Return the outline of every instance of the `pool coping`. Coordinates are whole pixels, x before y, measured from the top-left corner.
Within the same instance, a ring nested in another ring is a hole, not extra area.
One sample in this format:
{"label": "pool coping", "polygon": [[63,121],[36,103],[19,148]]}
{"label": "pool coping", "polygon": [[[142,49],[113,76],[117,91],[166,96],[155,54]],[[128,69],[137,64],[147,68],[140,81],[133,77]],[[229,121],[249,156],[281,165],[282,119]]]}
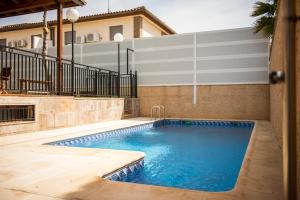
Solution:
{"label": "pool coping", "polygon": [[[241,195],[245,196],[245,192],[249,193],[247,192],[251,193],[257,189],[248,191],[250,190],[246,189],[251,186],[245,184],[245,179],[249,179],[249,165],[251,165],[253,153],[254,151],[258,151],[254,147],[258,138],[258,134],[264,130],[258,129],[258,123],[262,123],[258,120],[237,120],[231,119],[225,120],[220,118],[219,121],[251,121],[255,123],[252,132],[244,157],[239,173],[235,186],[232,190],[224,192],[208,192],[202,191],[181,189],[177,188],[173,188],[158,186],[151,186],[139,184],[131,183],[119,183],[116,185],[124,185],[121,187],[126,187],[130,184],[130,187],[139,188],[153,188],[161,190],[174,191],[179,191],[188,192],[192,194],[196,193],[199,195],[209,199],[212,196],[217,198],[223,199],[225,194],[226,199],[233,199]],[[89,130],[78,133],[79,132],[75,133],[61,136],[55,136],[51,138],[42,138],[36,141],[28,140],[30,141],[23,141],[19,143],[29,145],[33,145],[37,147],[46,146],[42,144],[46,141],[50,142],[65,138],[73,138],[79,135],[86,135],[93,132],[98,131],[98,129],[92,129],[94,130]],[[58,148],[67,149],[71,147],[62,147],[52,146],[47,148],[49,150]],[[102,177],[103,175],[95,174],[100,180],[104,180]],[[106,130],[112,130],[117,129],[114,127],[107,127]],[[120,125],[124,128],[134,126],[132,125],[126,125]],[[141,124],[152,123],[152,122],[147,121],[138,123]],[[211,120],[215,121],[219,119],[199,119],[202,120]],[[274,196],[274,195],[263,192],[264,195]],[[188,120],[194,120],[196,119],[186,119]],[[281,190],[276,192],[281,193]],[[187,118],[179,118],[181,119],[185,119]],[[252,180],[250,182],[254,183]],[[128,164],[133,163],[129,162]]]}

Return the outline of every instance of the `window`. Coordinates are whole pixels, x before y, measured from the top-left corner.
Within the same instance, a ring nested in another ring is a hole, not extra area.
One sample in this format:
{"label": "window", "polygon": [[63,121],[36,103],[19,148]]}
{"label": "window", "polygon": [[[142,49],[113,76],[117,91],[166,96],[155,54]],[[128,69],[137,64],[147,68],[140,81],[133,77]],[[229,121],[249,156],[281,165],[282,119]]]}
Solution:
{"label": "window", "polygon": [[[72,44],[72,31],[69,31],[65,32],[65,37],[64,40],[65,38],[64,42],[65,40],[65,45]],[[74,31],[73,36],[73,42],[76,43],[76,31]]]}
{"label": "window", "polygon": [[35,121],[35,106],[33,105],[0,105],[0,123],[3,122],[26,121]]}
{"label": "window", "polygon": [[37,48],[41,46],[42,44],[42,34],[37,34],[39,35],[32,35],[31,38],[31,48]]}
{"label": "window", "polygon": [[2,45],[6,46],[7,44],[7,39],[0,39],[0,45]]}
{"label": "window", "polygon": [[42,34],[38,34],[36,35],[32,35],[31,38],[31,48],[37,48],[42,45]]}
{"label": "window", "polygon": [[50,27],[50,39],[52,42],[52,46],[55,46],[55,28],[54,27]]}
{"label": "window", "polygon": [[114,36],[116,33],[120,33],[123,34],[123,26],[121,25],[117,26],[110,26],[110,41],[113,41],[114,40]]}
{"label": "window", "polygon": [[[0,45],[2,45],[6,46],[7,44],[7,39],[0,39]],[[1,50],[5,49],[5,47],[1,47]]]}

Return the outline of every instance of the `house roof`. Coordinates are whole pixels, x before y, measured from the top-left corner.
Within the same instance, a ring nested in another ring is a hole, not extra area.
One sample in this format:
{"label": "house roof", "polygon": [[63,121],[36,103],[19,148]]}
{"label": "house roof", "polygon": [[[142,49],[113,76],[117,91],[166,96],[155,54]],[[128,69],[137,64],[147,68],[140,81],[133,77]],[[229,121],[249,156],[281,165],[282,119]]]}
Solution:
{"label": "house roof", "polygon": [[[53,10],[58,8],[57,0],[1,0],[0,3],[0,18],[2,18],[21,15],[33,13],[42,12],[45,10]],[[62,4],[64,8],[70,7],[81,6],[86,4],[86,0],[64,0]]]}
{"label": "house roof", "polygon": [[[150,11],[146,9],[147,8],[143,6],[141,7],[134,8],[132,9],[119,11],[106,13],[95,14],[93,15],[81,16],[76,23],[82,22],[99,20],[106,19],[123,17],[137,15],[143,15],[149,19],[169,34],[175,34],[176,32],[171,28],[163,22],[151,12]],[[10,25],[0,27],[0,32],[5,32],[19,30],[35,28],[42,27],[44,23],[40,22],[35,22],[37,23],[26,23]],[[53,21],[48,21],[48,26],[56,25],[56,20],[51,20]],[[70,22],[66,19],[64,19],[63,22],[65,24],[69,24]]]}

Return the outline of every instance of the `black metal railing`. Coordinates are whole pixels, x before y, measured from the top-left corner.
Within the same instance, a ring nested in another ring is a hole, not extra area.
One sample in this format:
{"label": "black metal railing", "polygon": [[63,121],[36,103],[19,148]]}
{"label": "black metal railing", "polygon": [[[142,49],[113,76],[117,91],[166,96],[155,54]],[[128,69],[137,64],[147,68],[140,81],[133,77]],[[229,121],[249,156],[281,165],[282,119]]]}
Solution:
{"label": "black metal railing", "polygon": [[58,61],[56,57],[52,56],[43,56],[42,54],[5,46],[0,46],[0,67],[1,75],[0,79],[2,92],[17,93],[23,93],[63,95],[88,96],[99,97],[137,97],[137,73],[123,74],[119,75],[117,72],[97,67],[76,63],[74,63],[74,68],[71,61],[72,60],[62,59],[61,81],[58,81]]}
{"label": "black metal railing", "polygon": [[35,114],[34,105],[0,105],[0,122],[5,122],[24,121],[34,121],[35,119]]}
{"label": "black metal railing", "polygon": [[134,73],[133,75],[131,70],[129,74],[125,74],[121,75],[120,79],[120,83],[121,87],[120,88],[120,92],[121,96],[136,97],[137,97],[137,75],[135,71],[135,75]]}

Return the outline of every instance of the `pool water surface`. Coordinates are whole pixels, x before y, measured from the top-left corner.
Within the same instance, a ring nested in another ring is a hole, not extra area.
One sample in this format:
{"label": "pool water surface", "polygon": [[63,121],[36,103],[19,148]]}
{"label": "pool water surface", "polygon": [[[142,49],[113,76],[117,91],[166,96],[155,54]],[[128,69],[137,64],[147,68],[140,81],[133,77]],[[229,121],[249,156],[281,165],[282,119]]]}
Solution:
{"label": "pool water surface", "polygon": [[124,150],[141,151],[145,153],[144,166],[136,173],[127,176],[121,181],[145,184],[181,188],[194,190],[211,191],[227,191],[233,189],[236,183],[253,127],[254,123],[250,122],[231,122],[224,125],[220,124],[216,125],[194,124],[188,121],[175,122],[169,121],[165,121],[165,123],[141,130],[137,131],[133,131],[128,134],[117,134],[102,138],[98,140],[69,144],[69,146],[88,148],[98,148]]}

